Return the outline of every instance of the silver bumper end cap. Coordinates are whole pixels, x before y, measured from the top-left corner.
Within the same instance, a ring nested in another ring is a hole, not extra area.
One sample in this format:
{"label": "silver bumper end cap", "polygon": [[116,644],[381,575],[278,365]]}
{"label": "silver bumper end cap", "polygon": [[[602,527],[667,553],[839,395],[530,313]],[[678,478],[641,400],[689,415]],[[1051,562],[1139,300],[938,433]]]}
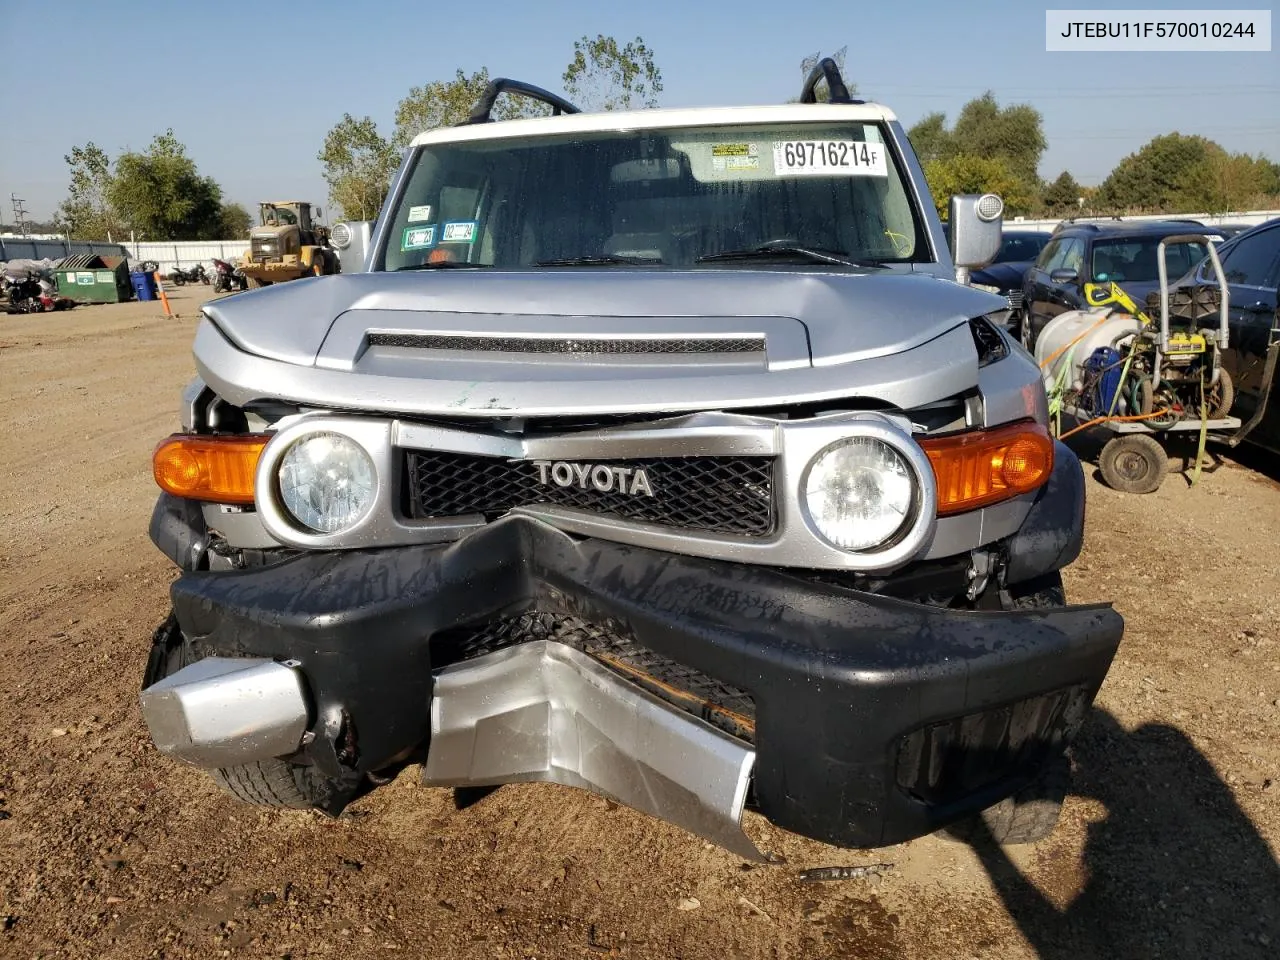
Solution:
{"label": "silver bumper end cap", "polygon": [[568,646],[546,640],[526,643],[445,668],[436,674],[431,711],[431,740],[422,780],[432,786],[479,786],[518,782],[548,782],[585,789],[669,822],[747,859],[763,862],[767,859],[741,828],[741,819],[756,752],[750,747],[621,679],[588,656]]}
{"label": "silver bumper end cap", "polygon": [[140,699],[143,716],[156,747],[169,756],[208,769],[245,764],[293,753],[298,749],[308,725],[308,708],[302,675],[295,669],[270,659],[209,657],[187,666],[142,691]]}

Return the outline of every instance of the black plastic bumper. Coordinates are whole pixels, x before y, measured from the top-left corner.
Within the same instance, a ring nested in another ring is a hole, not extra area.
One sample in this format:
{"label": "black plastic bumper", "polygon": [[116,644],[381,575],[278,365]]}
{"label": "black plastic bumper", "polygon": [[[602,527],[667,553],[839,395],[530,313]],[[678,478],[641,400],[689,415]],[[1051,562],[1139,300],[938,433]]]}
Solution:
{"label": "black plastic bumper", "polygon": [[331,769],[337,754],[358,771],[375,771],[423,749],[429,739],[430,637],[451,628],[529,610],[568,614],[591,622],[623,625],[645,648],[748,692],[755,702],[755,803],[762,814],[785,829],[841,846],[872,847],[918,837],[994,802],[1024,784],[1044,757],[1070,741],[1108,670],[1123,633],[1123,620],[1107,605],[1012,613],[960,612],[913,604],[750,566],[684,557],[595,540],[576,540],[536,521],[508,517],[451,546],[416,546],[376,551],[302,555],[270,567],[234,572],[187,572],[171,588],[175,611],[182,629],[203,652],[292,658],[300,661],[318,705],[311,761]]}

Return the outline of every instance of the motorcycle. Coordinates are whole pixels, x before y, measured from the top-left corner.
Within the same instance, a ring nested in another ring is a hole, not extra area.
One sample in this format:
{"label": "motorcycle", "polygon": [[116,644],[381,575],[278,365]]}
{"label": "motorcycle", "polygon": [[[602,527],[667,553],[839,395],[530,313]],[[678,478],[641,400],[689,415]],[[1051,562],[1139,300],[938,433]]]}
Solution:
{"label": "motorcycle", "polygon": [[8,303],[5,308],[7,313],[16,314],[67,310],[76,307],[76,301],[58,295],[55,283],[46,277],[38,277],[28,271],[24,278],[5,276],[4,281],[4,289]]}
{"label": "motorcycle", "polygon": [[41,285],[34,275],[29,272],[23,278],[4,276],[4,290],[7,302],[6,312],[13,314],[39,312],[44,308],[40,298],[43,292]]}
{"label": "motorcycle", "polygon": [[213,292],[218,293],[235,289],[242,291],[248,288],[248,281],[242,271],[236,266],[226,261],[214,257],[213,261],[214,269]]}
{"label": "motorcycle", "polygon": [[185,271],[179,266],[175,266],[174,270],[169,274],[168,280],[178,286],[189,283],[193,284],[198,283],[209,284],[211,280],[202,262],[197,264],[193,267]]}

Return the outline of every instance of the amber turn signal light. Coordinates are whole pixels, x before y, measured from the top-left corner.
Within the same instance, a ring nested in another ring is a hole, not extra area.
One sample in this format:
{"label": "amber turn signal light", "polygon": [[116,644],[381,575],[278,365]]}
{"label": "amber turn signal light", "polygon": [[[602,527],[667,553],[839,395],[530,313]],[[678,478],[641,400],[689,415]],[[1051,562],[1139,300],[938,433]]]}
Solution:
{"label": "amber turn signal light", "polygon": [[174,434],[157,445],[153,454],[153,475],[161,489],[175,496],[187,499],[232,504],[252,504],[254,500],[254,474],[261,453],[270,437],[258,434],[227,436]]}
{"label": "amber turn signal light", "polygon": [[920,441],[935,473],[938,500],[937,515],[944,516],[987,506],[1037,489],[1047,481],[1053,468],[1054,441],[1046,427],[1032,421],[1023,421],[985,431],[977,431]]}

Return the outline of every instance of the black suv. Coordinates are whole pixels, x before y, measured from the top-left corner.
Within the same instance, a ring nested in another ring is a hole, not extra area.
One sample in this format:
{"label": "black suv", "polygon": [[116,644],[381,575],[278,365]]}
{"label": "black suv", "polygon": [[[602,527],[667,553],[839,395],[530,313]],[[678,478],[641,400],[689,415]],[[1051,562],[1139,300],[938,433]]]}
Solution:
{"label": "black suv", "polygon": [[[1043,327],[1059,313],[1087,308],[1083,284],[1114,282],[1140,306],[1144,304],[1148,293],[1158,289],[1158,243],[1165,237],[1182,234],[1202,234],[1215,243],[1224,238],[1213,229],[1192,221],[1164,220],[1157,221],[1065,222],[1059,226],[1023,279],[1022,341],[1030,350]],[[1170,280],[1186,273],[1208,255],[1204,243],[1178,243],[1167,247],[1166,263]]]}

